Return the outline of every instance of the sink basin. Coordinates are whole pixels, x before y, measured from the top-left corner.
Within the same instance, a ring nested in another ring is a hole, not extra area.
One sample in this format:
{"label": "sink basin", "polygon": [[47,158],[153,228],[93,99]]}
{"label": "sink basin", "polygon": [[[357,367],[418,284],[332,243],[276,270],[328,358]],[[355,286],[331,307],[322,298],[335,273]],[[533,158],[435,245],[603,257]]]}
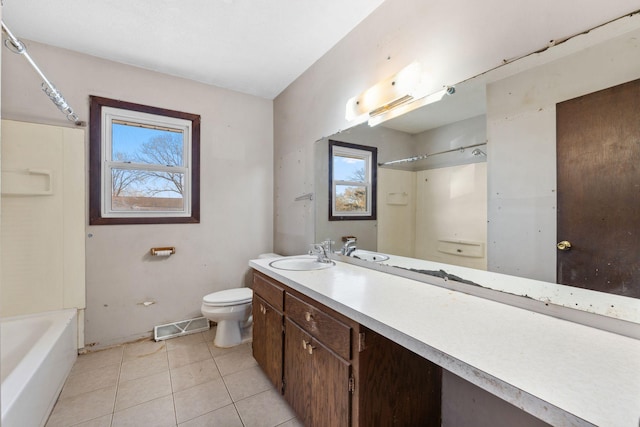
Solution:
{"label": "sink basin", "polygon": [[318,262],[316,256],[303,256],[301,257],[286,257],[277,259],[269,263],[270,266],[277,269],[293,271],[304,271],[319,270],[329,268],[335,265],[333,261],[329,263]]}
{"label": "sink basin", "polygon": [[380,262],[388,260],[390,256],[383,254],[379,253],[360,249],[356,249],[356,250],[352,252],[350,256],[356,258],[367,261],[374,262]]}

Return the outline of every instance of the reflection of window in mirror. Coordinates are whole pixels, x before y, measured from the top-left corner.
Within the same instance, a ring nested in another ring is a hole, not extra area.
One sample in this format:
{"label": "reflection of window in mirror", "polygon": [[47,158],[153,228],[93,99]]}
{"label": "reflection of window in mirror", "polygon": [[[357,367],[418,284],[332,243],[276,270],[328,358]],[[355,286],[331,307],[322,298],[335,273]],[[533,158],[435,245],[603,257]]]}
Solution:
{"label": "reflection of window in mirror", "polygon": [[329,140],[329,221],[348,220],[376,220],[376,183],[377,147],[372,147]]}

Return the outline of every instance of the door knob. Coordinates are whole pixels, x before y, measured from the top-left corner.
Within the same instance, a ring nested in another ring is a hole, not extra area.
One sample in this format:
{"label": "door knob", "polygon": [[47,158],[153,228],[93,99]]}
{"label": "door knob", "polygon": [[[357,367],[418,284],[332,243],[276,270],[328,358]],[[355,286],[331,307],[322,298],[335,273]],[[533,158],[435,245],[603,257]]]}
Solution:
{"label": "door knob", "polygon": [[562,251],[566,251],[570,250],[572,246],[570,242],[568,241],[564,240],[562,241],[557,243],[557,249]]}

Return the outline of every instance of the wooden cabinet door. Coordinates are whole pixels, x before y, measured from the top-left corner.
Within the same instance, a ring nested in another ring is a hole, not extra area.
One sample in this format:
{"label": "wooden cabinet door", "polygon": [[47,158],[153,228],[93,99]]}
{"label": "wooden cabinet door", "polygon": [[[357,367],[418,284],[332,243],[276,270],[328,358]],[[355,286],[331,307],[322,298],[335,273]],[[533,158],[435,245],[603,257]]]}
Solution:
{"label": "wooden cabinet door", "polygon": [[287,318],[285,324],[285,397],[305,426],[314,427],[348,426],[350,422],[351,397],[349,389],[350,363],[339,357],[320,342],[314,339],[296,324]]}
{"label": "wooden cabinet door", "polygon": [[282,391],[283,365],[283,314],[264,301],[260,296],[254,294],[253,309],[253,355],[259,365],[267,376],[279,391]]}
{"label": "wooden cabinet door", "polygon": [[312,362],[311,355],[308,353],[307,346],[311,344],[311,337],[294,323],[287,318],[285,322],[284,378],[285,382],[284,393],[285,398],[305,426],[311,426],[311,413],[310,406],[312,397]]}
{"label": "wooden cabinet door", "polygon": [[351,403],[351,393],[349,389],[349,381],[351,368],[350,363],[339,357],[320,342],[312,340],[310,354],[312,361],[312,382],[313,398],[311,404],[312,421],[311,425],[318,427],[332,426],[341,427],[350,425]]}

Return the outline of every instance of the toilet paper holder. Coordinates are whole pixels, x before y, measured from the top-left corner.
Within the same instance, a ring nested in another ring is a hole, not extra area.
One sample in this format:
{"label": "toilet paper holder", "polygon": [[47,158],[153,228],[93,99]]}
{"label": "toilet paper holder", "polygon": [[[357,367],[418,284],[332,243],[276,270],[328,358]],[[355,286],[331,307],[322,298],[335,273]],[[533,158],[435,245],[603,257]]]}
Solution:
{"label": "toilet paper holder", "polygon": [[150,249],[150,252],[151,256],[167,256],[172,255],[176,253],[175,247],[154,247]]}

